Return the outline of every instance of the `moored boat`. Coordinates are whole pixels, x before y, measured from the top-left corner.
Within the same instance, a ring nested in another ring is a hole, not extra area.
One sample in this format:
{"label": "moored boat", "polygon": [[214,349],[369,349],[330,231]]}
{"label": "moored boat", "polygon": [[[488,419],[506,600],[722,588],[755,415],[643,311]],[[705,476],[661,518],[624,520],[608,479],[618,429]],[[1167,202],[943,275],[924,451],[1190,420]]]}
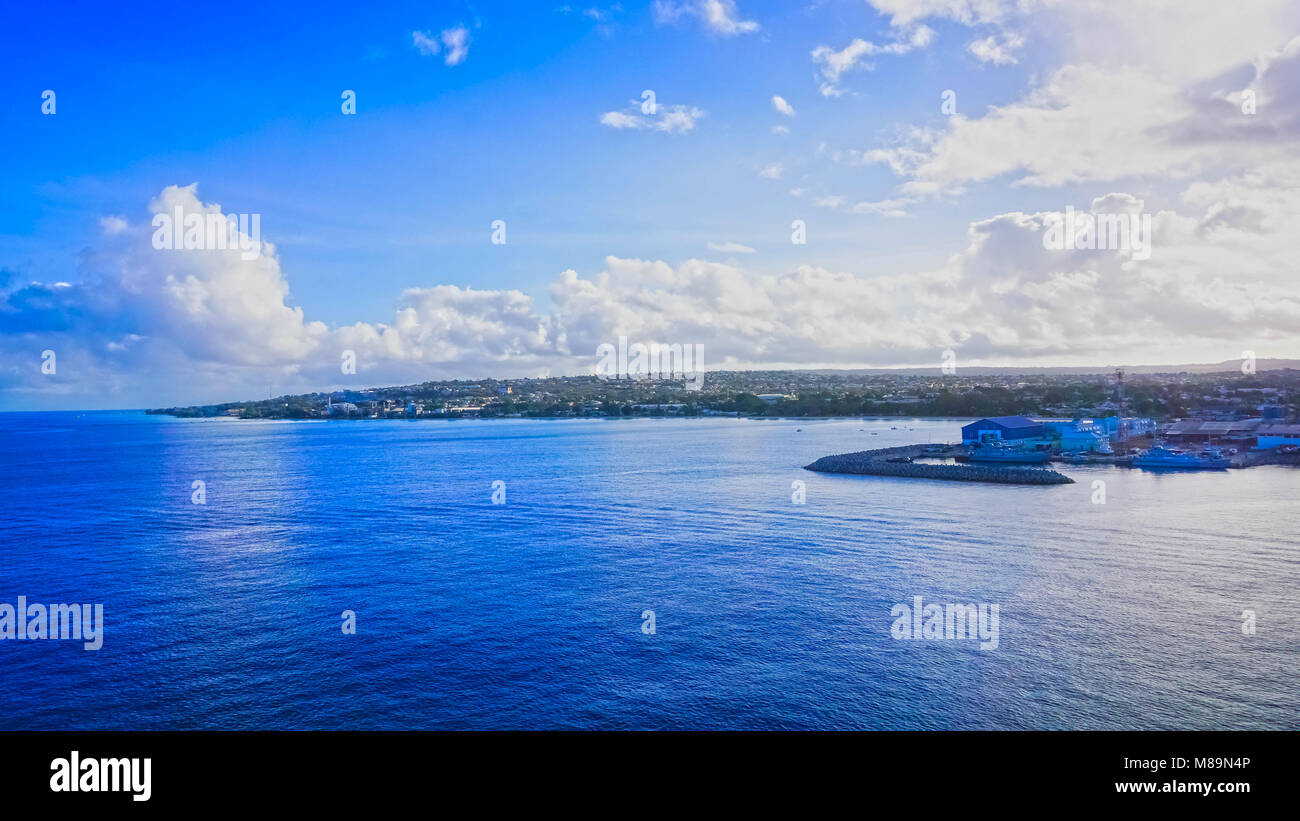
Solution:
{"label": "moored boat", "polygon": [[970,453],[969,458],[970,462],[983,463],[1038,464],[1044,464],[1048,461],[1049,455],[1046,451],[1036,451],[994,446],[986,446],[977,448]]}
{"label": "moored boat", "polygon": [[1133,458],[1131,466],[1147,468],[1195,470],[1219,470],[1229,468],[1230,461],[1216,448],[1209,448],[1196,452],[1181,451],[1161,446],[1155,446]]}

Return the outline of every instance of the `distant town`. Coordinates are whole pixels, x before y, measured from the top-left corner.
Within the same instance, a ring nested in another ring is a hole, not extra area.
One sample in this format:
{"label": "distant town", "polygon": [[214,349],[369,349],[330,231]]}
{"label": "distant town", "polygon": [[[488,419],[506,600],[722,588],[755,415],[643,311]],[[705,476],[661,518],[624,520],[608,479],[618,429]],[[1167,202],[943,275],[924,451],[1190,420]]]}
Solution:
{"label": "distant town", "polygon": [[1157,373],[1144,372],[963,374],[831,371],[710,371],[698,391],[683,379],[609,379],[593,376],[435,381],[412,385],[326,392],[211,405],[155,409],[147,412],[182,417],[234,417],[242,419],[423,419],[693,416],[796,417],[996,417],[1016,415],[1058,419],[1103,419],[1123,416],[1135,418],[1133,434],[1160,429],[1203,440],[1253,434],[1260,425],[1295,425],[1300,399],[1300,369],[1287,367],[1248,373],[1238,371]]}

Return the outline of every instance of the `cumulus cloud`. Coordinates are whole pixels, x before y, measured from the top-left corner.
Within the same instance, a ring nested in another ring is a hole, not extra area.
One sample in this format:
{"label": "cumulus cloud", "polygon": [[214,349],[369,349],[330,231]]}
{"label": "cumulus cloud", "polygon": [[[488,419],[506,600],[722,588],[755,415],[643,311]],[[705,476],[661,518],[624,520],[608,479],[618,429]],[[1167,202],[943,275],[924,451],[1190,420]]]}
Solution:
{"label": "cumulus cloud", "polygon": [[464,62],[468,54],[470,38],[469,30],[461,24],[441,31],[436,38],[428,31],[416,31],[412,32],[413,45],[423,56],[437,56],[445,47],[444,63],[449,66],[454,66]]}
{"label": "cumulus cloud", "polygon": [[866,0],[869,4],[883,14],[891,15],[891,25],[904,26],[917,20],[932,17],[946,18],[970,25],[980,23],[998,23],[1015,11],[1042,5],[1050,5],[1054,0]]}
{"label": "cumulus cloud", "polygon": [[673,0],[655,0],[652,6],[652,15],[657,23],[674,23],[684,16],[697,18],[711,33],[726,37],[756,32],[761,28],[757,22],[741,19],[735,0],[687,0],[680,2]]}
{"label": "cumulus cloud", "polygon": [[979,360],[1131,361],[1158,339],[1165,357],[1205,356],[1231,359],[1244,344],[1275,350],[1300,337],[1300,302],[1281,279],[1258,274],[1231,281],[1204,265],[1188,266],[1204,244],[1195,233],[1196,220],[1169,213],[1158,215],[1156,253],[1144,264],[1126,252],[1056,252],[1043,248],[1042,235],[1049,214],[1015,212],[972,223],[967,248],[938,270],[894,276],[871,276],[802,265],[780,276],[752,276],[731,265],[692,260],[674,266],[662,261],[607,258],[604,272],[591,280],[567,271],[551,290],[571,346],[577,352],[622,333],[646,339],[701,341],[715,366],[909,364],[937,361],[939,352],[951,346]]}
{"label": "cumulus cloud", "polygon": [[[903,55],[936,39],[926,20],[976,27],[968,53],[992,65],[1010,65],[1023,45],[1014,31],[1040,32],[1063,62],[1035,71],[1028,87],[985,108],[898,126],[892,139],[822,154],[834,162],[887,167],[897,178],[896,191],[866,195],[801,177],[789,193],[823,209],[900,218],[931,197],[951,199],[990,183],[1033,189],[1036,201],[1056,189],[1058,202],[1025,210],[976,211],[947,262],[920,271],[836,270],[810,265],[755,271],[736,263],[608,257],[597,271],[561,271],[551,283],[545,310],[530,292],[434,285],[396,293],[391,314],[337,326],[314,320],[294,302],[289,275],[270,241],[253,260],[235,250],[158,251],[150,243],[149,213],[105,216],[77,271],[43,283],[12,269],[0,270],[0,394],[10,408],[30,397],[68,396],[67,407],[103,406],[124,395],[167,404],[263,396],[269,382],[286,392],[338,385],[340,352],[356,351],[362,381],[394,385],[431,378],[583,372],[598,345],[624,334],[649,341],[704,342],[711,367],[926,364],[950,346],[968,361],[1075,363],[1222,360],[1248,349],[1283,353],[1300,349],[1300,304],[1296,295],[1293,214],[1300,212],[1300,6],[1288,0],[1263,0],[1235,6],[1209,0],[1182,0],[1177,25],[1169,25],[1167,2],[1113,4],[1102,0],[870,0],[892,25],[893,40],[883,45],[860,39],[812,51],[824,95],[845,94],[844,83],[881,55]],[[1126,252],[1044,249],[1044,227],[1070,205],[1083,212],[1151,215],[1155,239],[1149,259]],[[646,113],[638,102],[599,117],[607,128],[680,134],[691,131],[705,112],[693,106],[659,106]],[[660,3],[661,21],[689,16],[720,36],[758,29],[730,3]],[[413,48],[454,65],[464,61],[470,39],[448,30],[412,33]],[[202,202],[194,185],[166,187],[148,211],[224,216],[221,205]],[[58,351],[59,373],[47,378],[35,366],[44,348]],[[752,254],[749,246],[720,241],[707,247],[718,254]],[[790,117],[785,98],[772,97],[773,110]]]}
{"label": "cumulus cloud", "polygon": [[[262,242],[259,256],[248,260],[238,247],[206,250],[158,250],[153,245],[154,227],[148,223],[137,229],[126,246],[111,262],[116,271],[113,281],[101,281],[91,287],[107,287],[126,309],[126,316],[139,323],[134,332],[147,337],[161,334],[191,357],[237,365],[272,365],[298,361],[316,351],[326,336],[324,323],[304,321],[302,309],[288,306],[289,285],[281,270],[274,244]],[[166,187],[148,206],[152,215],[194,214],[224,217],[220,204],[200,202],[196,185]]]}
{"label": "cumulus cloud", "polygon": [[400,296],[392,324],[357,323],[340,328],[335,333],[336,348],[356,350],[360,368],[385,363],[418,363],[445,364],[465,361],[483,363],[522,360],[555,354],[559,351],[548,318],[537,315],[530,297],[519,291],[480,290],[440,284],[434,287],[408,289]]}
{"label": "cumulus cloud", "polygon": [[608,111],[600,116],[599,122],[603,125],[619,130],[648,130],[674,134],[683,134],[693,130],[700,119],[705,116],[704,110],[694,106],[656,104],[651,111],[646,112],[640,101],[634,101],[626,111]]}
{"label": "cumulus cloud", "polygon": [[794,107],[782,97],[778,95],[774,95],[771,99],[772,108],[779,113],[788,117],[795,117],[795,112]]}
{"label": "cumulus cloud", "polygon": [[[1300,44],[1300,37],[1244,67],[1255,76],[1235,88],[1229,78],[1212,79],[1189,88],[1140,66],[1067,65],[1055,70],[1016,102],[991,107],[979,117],[951,116],[942,128],[913,128],[896,145],[842,153],[856,162],[885,164],[906,181],[899,192],[916,195],[962,192],[970,184],[1005,179],[1015,186],[1045,187],[1149,179],[1191,180],[1210,174],[1233,173],[1289,159],[1300,140]],[[1257,106],[1253,115],[1242,110],[1248,90]]]}
{"label": "cumulus cloud", "polygon": [[875,66],[865,58],[881,55],[903,55],[917,48],[924,48],[933,41],[934,32],[922,24],[915,29],[907,40],[900,40],[883,45],[857,38],[838,51],[828,45],[819,45],[811,53],[812,60],[818,66],[822,79],[819,89],[822,96],[839,97],[847,92],[838,85],[842,75],[855,69],[872,70]]}
{"label": "cumulus cloud", "polygon": [[[1236,174],[1267,165],[1286,165],[1300,141],[1300,36],[1300,6],[1281,0],[1264,0],[1239,9],[1206,0],[1188,0],[1179,7],[1189,13],[1171,26],[1163,2],[1138,2],[1117,6],[1100,0],[1015,2],[944,0],[872,0],[902,33],[927,18],[945,18],[972,26],[993,26],[997,32],[968,44],[971,55],[993,65],[1014,63],[1023,38],[1006,27],[1070,33],[1055,44],[1065,62],[1044,72],[1022,94],[979,111],[967,110],[920,125],[898,125],[893,140],[867,148],[823,151],[838,163],[887,165],[900,180],[895,190],[882,198],[823,197],[823,206],[869,213],[892,213],[931,197],[957,198],[981,184],[998,183],[1034,188],[1196,180]],[[845,94],[839,80],[849,72],[866,66],[878,49],[862,40],[838,51],[823,47],[816,52],[826,96]]]}
{"label": "cumulus cloud", "polygon": [[109,235],[114,235],[122,233],[127,230],[129,226],[125,218],[115,215],[110,215],[104,217],[99,220],[100,227],[104,234]]}
{"label": "cumulus cloud", "polygon": [[412,33],[413,45],[423,56],[434,56],[438,54],[441,48],[436,38],[431,35],[427,32],[417,30]]}
{"label": "cumulus cloud", "polygon": [[1119,65],[1137,62],[1163,77],[1191,82],[1218,74],[1257,56],[1261,43],[1281,44],[1300,29],[1300,6],[1290,0],[1257,0],[1244,4],[1226,4],[1218,0],[1134,0],[1120,4],[1106,0],[866,0],[874,9],[889,17],[891,25],[903,31],[926,19],[945,19],[980,29],[994,28],[1007,37],[1007,28],[1028,28],[1051,35],[1060,34],[1053,45],[1065,63]]}
{"label": "cumulus cloud", "polygon": [[1014,65],[1025,42],[1020,30],[1040,31],[1063,63],[1035,75],[1026,91],[981,110],[971,109],[920,125],[897,124],[892,141],[864,148],[821,152],[854,164],[882,163],[901,178],[895,190],[882,197],[823,197],[824,206],[873,213],[892,213],[930,197],[957,198],[981,184],[998,183],[1038,188],[1148,181],[1186,181],[1241,172],[1293,157],[1300,134],[1300,8],[1290,0],[1262,0],[1239,8],[1212,0],[1184,0],[1174,22],[1165,0],[1141,0],[1123,4],[1086,0],[868,0],[887,17],[898,36],[888,47],[857,38],[841,49],[822,45],[813,51],[823,96],[838,97],[848,93],[844,81],[852,72],[872,69],[872,59],[881,53],[902,53],[934,39],[921,21],[939,18],[984,30],[967,48],[972,57],[992,65]]}
{"label": "cumulus cloud", "polygon": [[611,111],[601,115],[600,122],[604,125],[618,129],[633,129],[645,127],[645,122],[642,118],[623,112]]}
{"label": "cumulus cloud", "polygon": [[[1150,125],[1157,122],[1175,122],[1188,114],[1187,104],[1175,86],[1135,68],[1107,68],[1096,66],[1065,66],[1017,103],[991,109],[982,117],[970,119],[959,116],[950,118],[950,128],[929,147],[912,173],[915,178],[943,183],[968,183],[1018,173],[1017,183],[1034,186],[1054,186],[1090,180],[1106,181],[1157,174],[1186,174],[1197,168],[1198,152],[1190,146],[1164,145],[1150,138]],[[1141,116],[1117,116],[1116,111],[1141,112]]]}
{"label": "cumulus cloud", "polygon": [[466,59],[468,53],[470,38],[468,29],[462,25],[441,31],[442,44],[446,47],[445,64],[449,66],[458,65]]}
{"label": "cumulus cloud", "polygon": [[1024,38],[1018,35],[1010,34],[1000,38],[995,35],[971,42],[968,47],[969,52],[981,62],[1002,65],[1014,64],[1018,62],[1013,53],[1024,45]]}
{"label": "cumulus cloud", "polygon": [[[512,368],[550,365],[566,350],[547,317],[534,311],[530,297],[518,291],[481,290],[444,285],[406,290],[397,300],[391,322],[354,324],[335,328],[305,318],[302,308],[292,304],[290,288],[274,245],[264,240],[257,258],[244,259],[240,249],[156,249],[152,240],[155,228],[146,220],[105,237],[105,245],[85,253],[83,275],[78,283],[17,283],[12,275],[0,279],[0,348],[10,363],[18,363],[26,351],[55,350],[60,360],[59,377],[33,383],[29,370],[14,364],[0,366],[0,388],[11,397],[38,390],[44,395],[82,391],[96,406],[113,403],[116,391],[146,392],[160,403],[209,401],[263,395],[269,382],[288,390],[312,390],[338,382],[341,352],[354,351],[359,370],[400,381],[430,375],[430,368],[467,368],[467,372],[492,373],[507,361]],[[166,187],[149,205],[150,214],[224,217],[221,205],[201,202],[196,185]]]}
{"label": "cumulus cloud", "polygon": [[705,114],[701,108],[691,106],[676,105],[660,109],[658,119],[651,124],[652,129],[671,133],[684,133],[694,129],[696,122]]}
{"label": "cumulus cloud", "polygon": [[[0,271],[0,389],[10,407],[38,394],[45,402],[65,391],[72,406],[111,404],[116,394],[155,397],[158,405],[263,396],[269,382],[283,392],[338,385],[340,354],[351,349],[366,384],[400,384],[434,378],[586,372],[599,345],[623,335],[647,341],[704,343],[711,367],[855,366],[925,364],[947,348],[962,350],[965,360],[1083,362],[1233,358],[1243,349],[1287,351],[1300,347],[1300,297],[1295,293],[1292,215],[1300,210],[1300,171],[1286,162],[1247,174],[1187,185],[1175,208],[1153,213],[1153,252],[1146,260],[1130,251],[1061,251],[1044,248],[1043,231],[1061,212],[1009,212],[971,223],[964,248],[937,269],[883,275],[868,269],[850,272],[803,264],[779,274],[760,274],[729,264],[693,259],[677,262],[609,257],[594,276],[562,271],[549,286],[550,311],[539,310],[532,295],[516,290],[475,289],[443,284],[406,290],[397,297],[391,320],[329,327],[295,306],[274,245],[264,241],[262,256],[245,261],[238,250],[154,250],[147,221],[108,237],[86,255],[80,280],[45,284]],[[202,202],[194,186],[169,186],[149,205],[152,213],[222,214],[221,205]],[[1150,213],[1140,196],[1113,189],[1077,207],[1097,213]],[[46,348],[59,352],[57,380],[30,366]],[[720,253],[751,254],[750,247],[730,242],[708,244]],[[888,210],[884,205],[840,199],[836,207]]]}

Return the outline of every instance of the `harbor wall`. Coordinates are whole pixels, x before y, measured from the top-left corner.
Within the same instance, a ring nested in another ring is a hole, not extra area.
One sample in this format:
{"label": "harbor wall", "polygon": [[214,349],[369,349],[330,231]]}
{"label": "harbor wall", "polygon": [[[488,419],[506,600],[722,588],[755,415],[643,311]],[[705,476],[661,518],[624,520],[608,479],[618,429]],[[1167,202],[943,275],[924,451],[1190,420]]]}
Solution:
{"label": "harbor wall", "polygon": [[811,472],[887,476],[894,477],[1013,484],[1048,485],[1073,483],[1074,480],[1053,470],[1018,466],[924,464],[885,461],[890,457],[904,456],[914,458],[926,455],[922,444],[825,456],[804,467]]}

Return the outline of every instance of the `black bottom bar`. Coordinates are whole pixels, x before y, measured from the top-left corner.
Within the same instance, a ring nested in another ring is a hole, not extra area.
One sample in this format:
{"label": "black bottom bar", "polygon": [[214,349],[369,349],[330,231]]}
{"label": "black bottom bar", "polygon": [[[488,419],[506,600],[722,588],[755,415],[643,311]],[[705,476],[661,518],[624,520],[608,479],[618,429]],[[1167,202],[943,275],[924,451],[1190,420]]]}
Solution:
{"label": "black bottom bar", "polygon": [[[466,799],[483,808],[514,799],[533,803],[533,809],[573,806],[611,789],[636,806],[701,789],[718,800],[763,801],[775,794],[820,803],[836,795],[850,796],[863,807],[891,798],[922,808],[938,800],[976,807],[1044,806],[1044,800],[1065,805],[1156,806],[1195,800],[1207,807],[1238,806],[1257,797],[1287,801],[1295,778],[1295,733],[1019,733],[534,733],[316,732],[72,733],[0,732],[0,786],[7,809],[16,798],[52,808],[146,811],[162,808],[298,808],[422,802]],[[111,787],[116,773],[118,791],[70,790],[74,751],[81,785]],[[149,761],[147,801],[142,798],[146,757]]]}

